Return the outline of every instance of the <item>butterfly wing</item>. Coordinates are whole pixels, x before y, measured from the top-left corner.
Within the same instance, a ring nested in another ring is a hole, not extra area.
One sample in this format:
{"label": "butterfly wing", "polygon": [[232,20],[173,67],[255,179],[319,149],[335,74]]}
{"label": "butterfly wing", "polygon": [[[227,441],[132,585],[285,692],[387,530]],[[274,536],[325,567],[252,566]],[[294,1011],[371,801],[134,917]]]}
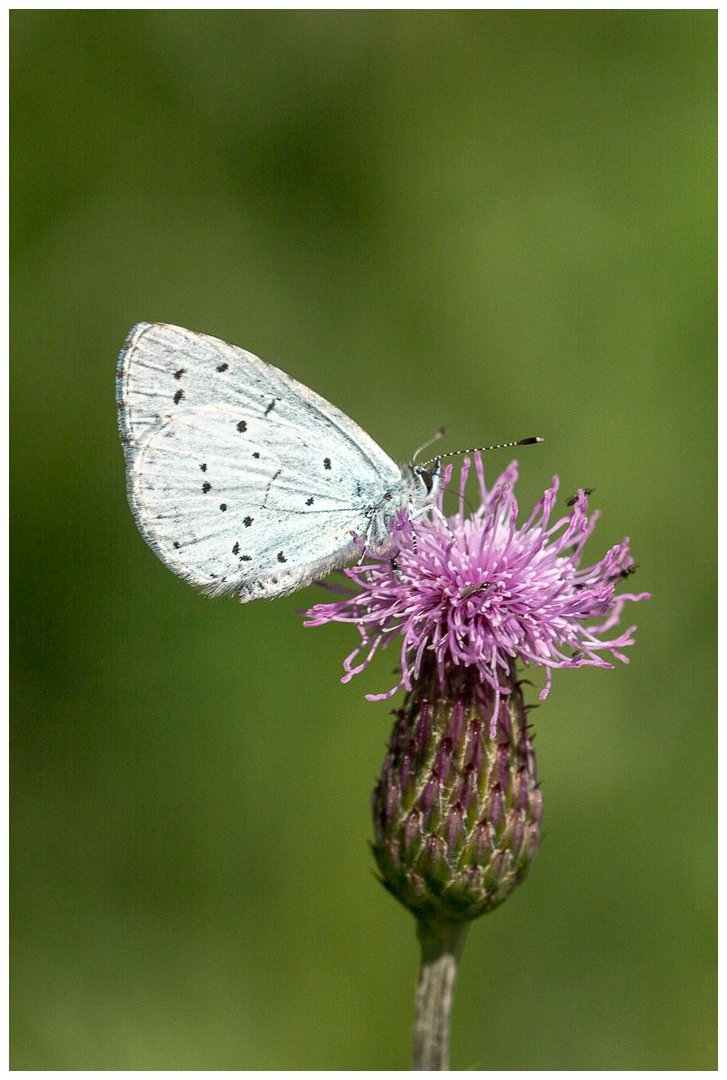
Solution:
{"label": "butterfly wing", "polygon": [[247,351],[210,336],[166,324],[141,324],[132,329],[119,358],[117,393],[130,503],[140,531],[160,558],[183,579],[215,595],[236,591],[243,600],[287,594],[351,560],[357,552],[351,534],[364,536],[372,510],[401,478],[400,469],[356,423],[310,389]]}

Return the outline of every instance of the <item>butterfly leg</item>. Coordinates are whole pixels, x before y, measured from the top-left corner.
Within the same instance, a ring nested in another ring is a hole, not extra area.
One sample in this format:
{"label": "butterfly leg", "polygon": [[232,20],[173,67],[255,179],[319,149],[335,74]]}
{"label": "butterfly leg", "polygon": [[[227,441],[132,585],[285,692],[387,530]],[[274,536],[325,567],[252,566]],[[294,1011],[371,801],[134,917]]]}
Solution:
{"label": "butterfly leg", "polygon": [[431,505],[424,508],[425,510],[429,510],[439,521],[449,535],[451,539],[454,539],[454,534],[449,524],[447,517],[439,507]]}

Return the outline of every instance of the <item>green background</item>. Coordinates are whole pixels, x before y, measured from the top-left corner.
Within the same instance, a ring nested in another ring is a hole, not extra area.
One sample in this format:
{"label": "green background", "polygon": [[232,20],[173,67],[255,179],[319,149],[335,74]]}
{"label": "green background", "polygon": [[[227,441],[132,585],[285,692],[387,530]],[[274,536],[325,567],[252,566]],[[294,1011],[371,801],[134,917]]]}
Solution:
{"label": "green background", "polygon": [[[13,255],[12,496],[13,558],[13,1068],[18,1069],[406,1069],[417,957],[412,920],[373,879],[368,804],[391,724],[390,706],[364,702],[363,693],[391,686],[392,652],[347,687],[339,683],[342,660],[356,642],[352,628],[303,629],[299,614],[321,591],[247,605],[203,598],[162,566],[138,535],[126,503],[114,401],[115,356],[136,320],[172,321],[237,342],[286,369],[350,414],[399,460],[446,422],[452,447],[542,433],[547,443],[521,451],[520,506],[527,507],[558,472],[564,496],[587,484],[604,513],[588,552],[594,559],[627,534],[640,567],[633,586],[654,596],[625,614],[640,625],[628,668],[556,672],[551,698],[534,716],[545,803],[544,842],[529,879],[503,907],[471,928],[457,987],[452,1060],[456,1069],[711,1069],[715,1067],[715,12],[687,12],[24,12],[12,14]],[[489,456],[490,476],[509,460],[506,452]]]}

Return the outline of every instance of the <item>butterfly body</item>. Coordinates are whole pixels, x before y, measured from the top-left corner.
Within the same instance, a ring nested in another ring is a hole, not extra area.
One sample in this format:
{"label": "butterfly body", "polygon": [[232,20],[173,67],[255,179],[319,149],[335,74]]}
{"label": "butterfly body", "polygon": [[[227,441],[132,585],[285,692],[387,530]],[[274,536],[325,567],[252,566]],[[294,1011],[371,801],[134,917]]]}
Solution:
{"label": "butterfly body", "polygon": [[126,460],[129,501],[139,529],[156,554],[180,577],[212,595],[237,594],[242,601],[288,594],[361,557],[363,551],[384,551],[390,542],[390,524],[400,511],[416,517],[434,497],[439,483],[439,466],[397,465],[354,421],[307,387],[251,353],[210,336],[163,323],[140,323],[131,330],[118,361],[117,394],[120,427]]}

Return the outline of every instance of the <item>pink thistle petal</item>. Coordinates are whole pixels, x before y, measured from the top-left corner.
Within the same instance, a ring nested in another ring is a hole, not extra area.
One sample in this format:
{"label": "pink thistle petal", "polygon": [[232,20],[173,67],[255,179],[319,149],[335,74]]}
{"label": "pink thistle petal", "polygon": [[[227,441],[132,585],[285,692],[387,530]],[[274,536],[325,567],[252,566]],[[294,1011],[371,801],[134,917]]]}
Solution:
{"label": "pink thistle petal", "polygon": [[[316,604],[307,614],[306,626],[334,622],[354,623],[362,636],[358,646],[344,662],[344,682],[367,667],[376,653],[399,639],[401,679],[385,694],[367,695],[370,700],[387,700],[402,687],[410,691],[431,652],[442,685],[456,669],[473,669],[484,686],[499,696],[516,662],[546,670],[542,700],[549,694],[553,668],[613,667],[600,653],[609,652],[617,661],[628,662],[622,650],[633,644],[634,626],[610,640],[603,636],[619,623],[624,604],[649,599],[649,593],[616,593],[616,586],[634,571],[628,539],[612,547],[594,566],[580,567],[581,554],[599,516],[597,511],[589,513],[587,496],[581,490],[569,511],[552,522],[560,485],[557,476],[520,527],[514,489],[519,470],[513,461],[488,490],[480,453],[473,456],[481,504],[466,516],[465,483],[472,467],[469,457],[463,461],[457,486],[458,512],[450,517],[443,512],[444,487],[427,515],[412,521],[401,515],[392,525],[392,551],[344,571],[357,591],[326,604]],[[451,465],[445,479],[452,479]]]}

